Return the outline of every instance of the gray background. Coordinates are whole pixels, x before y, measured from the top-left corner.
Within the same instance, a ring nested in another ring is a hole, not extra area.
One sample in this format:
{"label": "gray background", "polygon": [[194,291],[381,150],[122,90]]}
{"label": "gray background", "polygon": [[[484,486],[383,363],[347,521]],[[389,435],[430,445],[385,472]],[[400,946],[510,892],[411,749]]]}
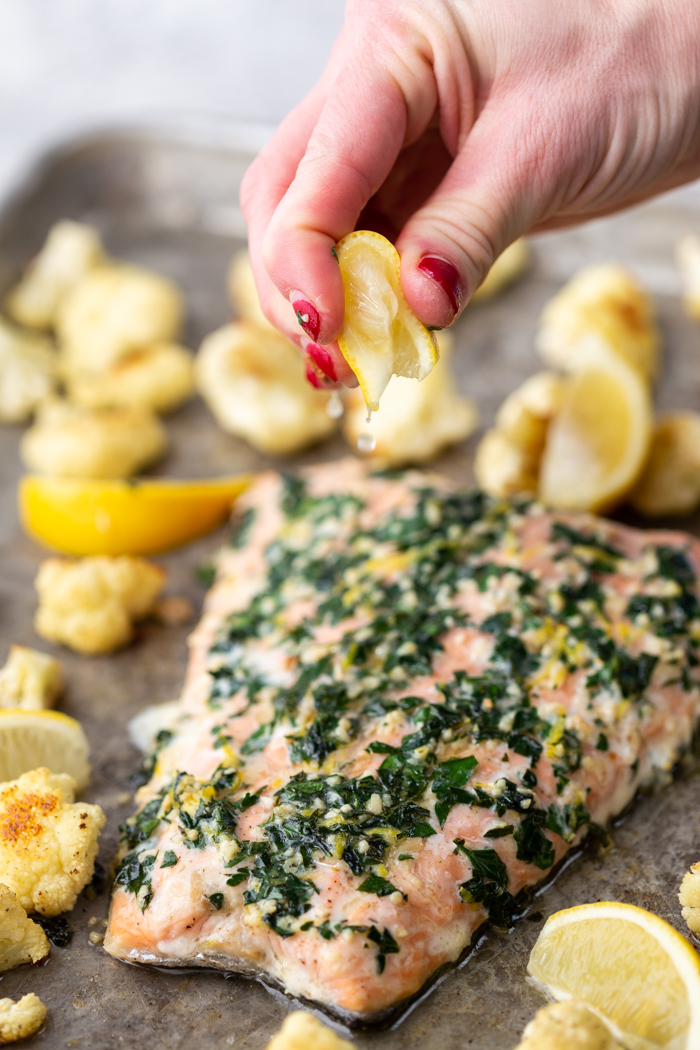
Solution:
{"label": "gray background", "polygon": [[0,197],[6,193],[36,153],[74,133],[106,123],[172,121],[206,118],[215,123],[235,119],[276,123],[304,96],[321,72],[343,18],[344,0],[0,0]]}
{"label": "gray background", "polygon": [[[106,125],[144,123],[213,125],[213,130],[236,120],[275,124],[305,95],[322,71],[343,18],[344,0],[0,0],[0,200],[7,194],[29,168],[33,159],[51,146],[84,131]],[[700,203],[700,185],[681,192],[695,204]]]}

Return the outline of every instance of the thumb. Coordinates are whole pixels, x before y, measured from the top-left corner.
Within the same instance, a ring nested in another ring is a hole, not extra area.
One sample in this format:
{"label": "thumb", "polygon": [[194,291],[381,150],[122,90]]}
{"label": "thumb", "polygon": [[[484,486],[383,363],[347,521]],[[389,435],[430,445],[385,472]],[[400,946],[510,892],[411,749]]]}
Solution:
{"label": "thumb", "polygon": [[405,225],[396,243],[401,259],[401,285],[409,306],[423,323],[432,327],[443,328],[453,323],[485,277],[496,257],[513,241],[532,227],[549,210],[551,202],[538,164],[542,155],[531,132],[518,134],[512,115],[494,107],[490,114],[484,110],[440,185]]}

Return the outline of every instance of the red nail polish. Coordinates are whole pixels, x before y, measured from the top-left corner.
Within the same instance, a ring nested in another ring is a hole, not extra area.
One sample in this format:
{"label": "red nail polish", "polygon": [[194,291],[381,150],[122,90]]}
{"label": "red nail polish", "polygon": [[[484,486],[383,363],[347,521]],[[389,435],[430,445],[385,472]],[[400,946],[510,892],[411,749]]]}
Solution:
{"label": "red nail polish", "polygon": [[300,325],[309,338],[316,342],[320,329],[320,319],[319,314],[315,307],[307,301],[300,299],[293,302],[293,308],[296,314],[297,320]]}
{"label": "red nail polish", "polygon": [[331,354],[328,350],[323,347],[316,344],[309,344],[306,348],[306,354],[323,373],[331,380],[337,382],[337,375]]}
{"label": "red nail polish", "polygon": [[458,314],[463,297],[462,283],[455,267],[450,263],[438,257],[429,256],[422,259],[417,268],[429,276],[441,287],[449,302],[454,315]]}
{"label": "red nail polish", "polygon": [[323,389],[323,383],[321,378],[317,373],[313,365],[310,361],[307,361],[305,372],[306,380],[316,389]]}
{"label": "red nail polish", "polygon": [[324,373],[319,370],[317,365],[311,360],[307,358],[306,362],[305,375],[307,380],[315,389],[322,390],[329,390],[336,389],[342,385],[328,378]]}

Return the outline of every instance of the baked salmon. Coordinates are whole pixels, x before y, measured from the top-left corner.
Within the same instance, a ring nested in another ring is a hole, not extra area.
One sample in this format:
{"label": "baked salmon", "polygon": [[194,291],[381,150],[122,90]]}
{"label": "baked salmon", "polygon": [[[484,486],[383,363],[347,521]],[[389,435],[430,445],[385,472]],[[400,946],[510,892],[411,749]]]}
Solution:
{"label": "baked salmon", "polygon": [[205,966],[263,976],[295,996],[314,1000],[346,1019],[371,1020],[416,993],[439,967],[457,959],[484,922],[507,929],[523,909],[524,891],[541,881],[572,847],[623,809],[639,788],[666,776],[691,739],[700,712],[698,542],[682,533],[637,530],[588,515],[549,512],[536,502],[496,500],[423,472],[373,473],[354,459],[313,468],[297,477],[263,474],[239,503],[234,541],[219,557],[217,577],[191,641],[191,656],[176,725],[160,734],[134,814],[125,824],[105,947],[115,957],[165,966]]}

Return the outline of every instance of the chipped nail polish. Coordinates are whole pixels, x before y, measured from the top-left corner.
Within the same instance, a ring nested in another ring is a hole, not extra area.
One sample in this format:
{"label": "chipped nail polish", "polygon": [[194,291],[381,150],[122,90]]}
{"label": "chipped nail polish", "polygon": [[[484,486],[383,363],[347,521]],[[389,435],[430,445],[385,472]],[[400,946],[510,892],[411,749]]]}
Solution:
{"label": "chipped nail polish", "polygon": [[458,313],[463,297],[463,288],[458,272],[452,264],[438,257],[428,256],[423,258],[418,265],[418,269],[425,273],[439,285],[445,294],[451,307],[454,317]]}
{"label": "chipped nail polish", "polygon": [[327,377],[333,381],[337,381],[337,375],[331,354],[327,349],[314,343],[310,343],[306,346],[305,351],[308,356],[314,363]]}
{"label": "chipped nail polish", "polygon": [[307,360],[305,370],[305,376],[310,385],[316,389],[324,389],[323,379],[318,374],[311,361]]}
{"label": "chipped nail polish", "polygon": [[315,342],[317,340],[320,329],[320,316],[314,305],[303,299],[299,298],[293,300],[292,305],[298,322],[308,337]]}
{"label": "chipped nail polish", "polygon": [[338,388],[341,384],[335,382],[326,376],[319,368],[311,358],[307,357],[305,363],[305,375],[307,380],[315,389],[324,390],[333,390]]}

